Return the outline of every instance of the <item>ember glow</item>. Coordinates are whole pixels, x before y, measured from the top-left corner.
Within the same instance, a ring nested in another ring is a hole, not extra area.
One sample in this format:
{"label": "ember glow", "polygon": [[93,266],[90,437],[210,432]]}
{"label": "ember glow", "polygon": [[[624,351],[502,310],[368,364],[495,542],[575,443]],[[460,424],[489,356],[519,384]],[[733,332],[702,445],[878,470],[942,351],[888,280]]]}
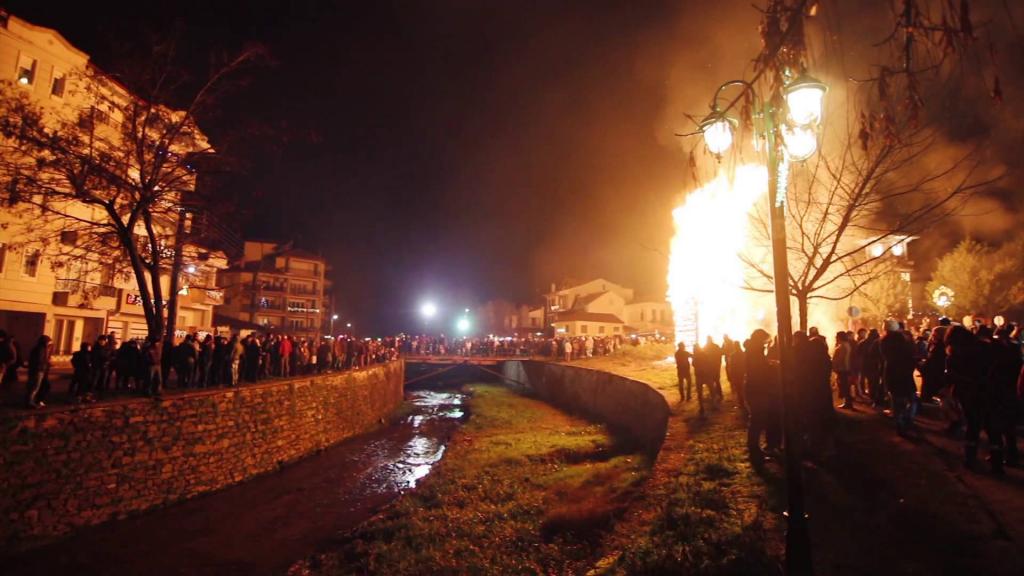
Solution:
{"label": "ember glow", "polygon": [[739,255],[744,254],[758,262],[770,261],[766,250],[752,245],[750,232],[753,214],[759,201],[763,201],[767,193],[767,169],[763,166],[750,164],[737,167],[734,172],[724,170],[708,184],[690,193],[681,205],[673,211],[675,234],[671,242],[668,281],[668,299],[672,306],[676,330],[676,342],[685,342],[690,349],[710,336],[720,343],[723,335],[743,340],[755,327],[768,327],[775,323],[771,295],[744,290],[744,278],[750,271]]}

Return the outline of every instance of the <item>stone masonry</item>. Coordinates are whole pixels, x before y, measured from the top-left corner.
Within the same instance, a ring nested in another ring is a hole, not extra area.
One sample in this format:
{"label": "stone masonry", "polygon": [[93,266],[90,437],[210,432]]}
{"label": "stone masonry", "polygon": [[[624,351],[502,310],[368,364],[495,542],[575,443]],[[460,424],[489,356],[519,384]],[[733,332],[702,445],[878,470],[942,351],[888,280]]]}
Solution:
{"label": "stone masonry", "polygon": [[364,370],[296,378],[228,389],[197,391],[168,396],[161,402],[141,398],[37,412],[13,412],[0,415],[0,550],[20,548],[86,526],[165,505],[225,487],[273,470],[371,428],[403,401],[403,361],[398,361]]}

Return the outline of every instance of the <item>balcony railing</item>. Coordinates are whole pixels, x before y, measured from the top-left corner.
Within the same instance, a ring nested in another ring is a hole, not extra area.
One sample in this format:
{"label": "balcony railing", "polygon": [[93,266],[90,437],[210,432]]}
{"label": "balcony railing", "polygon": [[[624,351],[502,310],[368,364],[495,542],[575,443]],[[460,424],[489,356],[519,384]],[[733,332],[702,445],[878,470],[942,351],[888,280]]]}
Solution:
{"label": "balcony railing", "polygon": [[61,292],[67,292],[71,294],[87,294],[94,297],[117,297],[117,289],[115,286],[89,282],[76,279],[58,278],[56,280],[54,290]]}
{"label": "balcony railing", "polygon": [[297,285],[293,285],[289,287],[289,293],[296,295],[319,295],[319,291],[315,289],[305,286]]}

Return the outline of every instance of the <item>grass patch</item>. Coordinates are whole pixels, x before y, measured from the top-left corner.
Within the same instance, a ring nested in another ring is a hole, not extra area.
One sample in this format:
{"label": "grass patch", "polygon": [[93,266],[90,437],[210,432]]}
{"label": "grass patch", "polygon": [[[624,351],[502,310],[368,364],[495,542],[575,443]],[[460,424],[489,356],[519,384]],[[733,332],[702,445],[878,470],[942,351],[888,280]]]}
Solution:
{"label": "grass patch", "polygon": [[650,464],[641,456],[619,453],[606,429],[563,413],[539,401],[520,396],[500,386],[474,385],[469,421],[457,435],[440,467],[416,490],[404,496],[343,541],[335,552],[320,555],[306,562],[296,573],[348,574],[358,573],[411,574],[584,573],[601,554],[601,538],[615,523],[641,485]]}
{"label": "grass patch", "polygon": [[[669,436],[655,467],[652,480],[645,488],[643,503],[647,513],[637,513],[638,521],[631,524],[619,524],[616,536],[607,541],[605,558],[598,563],[596,572],[603,574],[780,574],[781,535],[776,519],[782,508],[775,490],[780,484],[777,471],[771,468],[756,470],[749,463],[746,450],[746,421],[728,399],[718,409],[709,409],[706,419],[696,417],[696,402],[677,405],[679,399],[674,363],[663,361],[673,353],[670,346],[648,345],[643,347],[625,348],[623,353],[584,361],[579,364],[648,382],[661,391],[676,409],[669,422]],[[730,393],[724,373],[722,381],[728,398]]]}

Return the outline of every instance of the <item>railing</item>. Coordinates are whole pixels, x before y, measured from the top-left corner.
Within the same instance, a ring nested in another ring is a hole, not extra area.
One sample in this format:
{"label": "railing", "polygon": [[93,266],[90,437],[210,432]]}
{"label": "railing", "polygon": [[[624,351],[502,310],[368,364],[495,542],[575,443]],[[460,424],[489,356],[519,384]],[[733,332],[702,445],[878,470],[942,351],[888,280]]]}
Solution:
{"label": "railing", "polygon": [[96,283],[88,282],[76,279],[58,278],[56,280],[54,290],[57,291],[67,292],[71,294],[83,294],[89,291],[93,296],[100,297],[117,297],[117,288],[114,286]]}
{"label": "railing", "polygon": [[302,286],[294,286],[294,285],[289,288],[289,294],[300,295],[319,295],[319,291],[314,289]]}

